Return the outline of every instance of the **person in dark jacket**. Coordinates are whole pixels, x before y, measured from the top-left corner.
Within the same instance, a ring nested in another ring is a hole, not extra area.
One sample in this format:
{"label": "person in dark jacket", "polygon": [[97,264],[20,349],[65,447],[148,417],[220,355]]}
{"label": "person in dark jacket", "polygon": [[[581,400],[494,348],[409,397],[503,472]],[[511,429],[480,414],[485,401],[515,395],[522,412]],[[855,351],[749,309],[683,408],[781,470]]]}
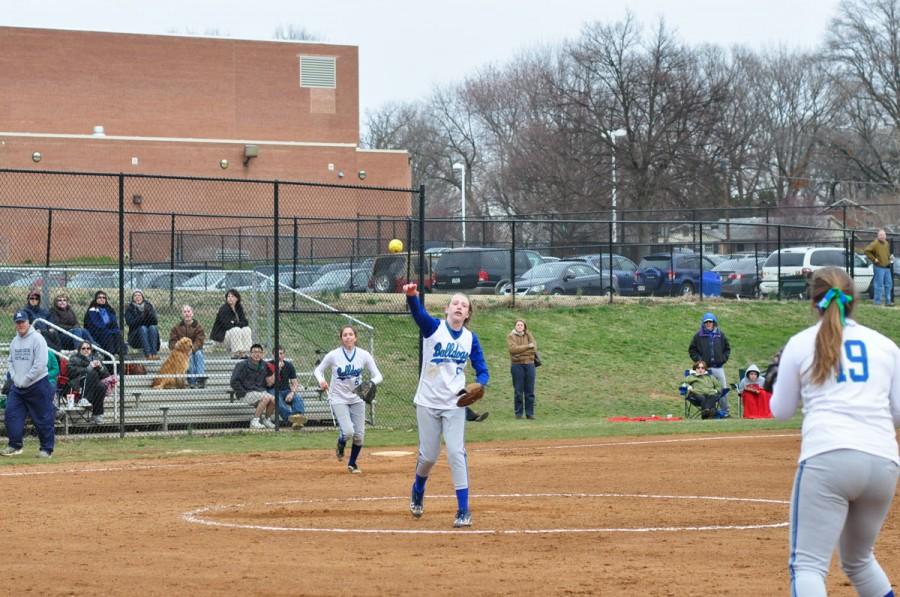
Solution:
{"label": "person in dark jacket", "polygon": [[43,333],[48,329],[45,323],[34,324],[35,319],[40,318],[49,321],[50,315],[49,311],[41,307],[41,294],[35,290],[28,293],[26,305],[21,310],[25,311],[28,315],[30,324],[33,324],[36,330]]}
{"label": "person in dark jacket", "polygon": [[82,342],[77,353],[69,357],[67,371],[69,380],[68,385],[70,389],[80,389],[82,399],[88,402],[92,408],[92,423],[97,424],[103,424],[104,404],[107,387],[101,382],[111,374],[101,362],[101,357],[93,353],[91,344],[87,342]]}
{"label": "person in dark jacket", "polygon": [[[700,329],[694,336],[689,347],[689,354],[692,361],[704,361],[708,367],[708,373],[717,378],[722,388],[728,387],[724,371],[724,366],[730,357],[730,344],[725,334],[719,329],[717,320],[713,312],[706,312],[702,317]],[[719,406],[727,415],[729,411],[728,401],[724,396],[720,401]]]}
{"label": "person in dark jacket", "polygon": [[98,289],[84,317],[84,326],[95,340],[95,344],[112,354],[118,354],[120,349],[126,353],[128,347],[124,345],[122,335],[114,309],[108,303],[107,293]]}
{"label": "person in dark jacket", "polygon": [[78,337],[77,339],[65,334],[60,333],[51,329],[51,333],[56,332],[60,347],[65,350],[75,350],[82,339],[94,345],[95,342],[90,333],[84,328],[79,326],[79,321],[77,315],[71,307],[68,296],[62,292],[54,298],[54,304],[49,308],[50,318],[50,322]]}
{"label": "person in dark jacket", "polygon": [[226,350],[232,353],[233,358],[245,358],[252,343],[252,333],[242,305],[240,293],[235,289],[229,289],[226,293],[225,302],[219,309],[209,337],[215,342],[224,343]]}
{"label": "person in dark jacket", "polygon": [[250,348],[250,358],[239,361],[233,371],[230,381],[230,385],[237,397],[255,408],[255,413],[250,422],[250,428],[255,429],[274,428],[275,424],[272,420],[275,410],[275,397],[266,391],[268,372],[266,364],[263,360],[264,350],[260,344],[253,344]]}
{"label": "person in dark jacket", "polygon": [[128,344],[133,348],[142,350],[146,359],[159,360],[158,354],[160,343],[157,314],[152,304],[146,300],[141,290],[136,289],[133,293],[131,302],[126,309],[124,316],[129,329],[128,336]]}

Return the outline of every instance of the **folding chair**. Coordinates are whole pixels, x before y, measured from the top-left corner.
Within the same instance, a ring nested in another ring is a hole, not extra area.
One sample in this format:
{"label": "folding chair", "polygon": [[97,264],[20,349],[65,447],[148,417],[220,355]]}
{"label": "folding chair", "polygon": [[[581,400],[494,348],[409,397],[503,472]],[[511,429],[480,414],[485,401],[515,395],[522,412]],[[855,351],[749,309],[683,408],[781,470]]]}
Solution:
{"label": "folding chair", "polygon": [[[682,383],[679,387],[679,391],[684,401],[684,419],[692,419],[701,418],[702,414],[702,405],[700,400],[695,396],[688,394],[688,387],[686,383]],[[720,395],[720,399],[728,395],[731,388],[723,388]],[[717,410],[717,415],[713,418],[724,418],[722,410]],[[684,378],[690,374],[690,369],[684,371]]]}

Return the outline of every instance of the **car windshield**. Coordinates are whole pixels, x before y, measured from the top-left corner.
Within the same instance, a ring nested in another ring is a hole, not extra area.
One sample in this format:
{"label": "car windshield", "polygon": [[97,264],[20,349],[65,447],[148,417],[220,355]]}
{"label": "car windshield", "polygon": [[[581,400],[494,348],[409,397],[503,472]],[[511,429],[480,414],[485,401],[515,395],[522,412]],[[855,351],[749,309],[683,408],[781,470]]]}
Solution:
{"label": "car windshield", "polygon": [[667,268],[670,264],[670,257],[667,255],[654,255],[645,257],[641,261],[639,267],[640,269],[655,268]]}
{"label": "car windshield", "polygon": [[[805,252],[781,252],[781,267],[799,267],[803,265],[803,263]],[[778,267],[778,257],[779,253],[775,252],[769,257],[765,263],[765,267]]]}
{"label": "car windshield", "polygon": [[335,287],[344,285],[350,280],[350,269],[345,269],[343,270],[337,270],[324,274],[317,280],[313,286],[318,287]]}
{"label": "car windshield", "polygon": [[537,265],[524,273],[521,277],[522,280],[542,278],[559,277],[569,264],[565,262],[550,262]]}

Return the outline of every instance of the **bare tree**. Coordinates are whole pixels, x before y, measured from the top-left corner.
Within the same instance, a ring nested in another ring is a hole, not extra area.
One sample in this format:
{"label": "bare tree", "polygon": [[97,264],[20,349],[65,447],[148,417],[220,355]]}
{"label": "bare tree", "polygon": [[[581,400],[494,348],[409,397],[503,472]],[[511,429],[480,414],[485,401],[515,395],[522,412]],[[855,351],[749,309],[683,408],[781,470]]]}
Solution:
{"label": "bare tree", "polygon": [[278,25],[273,34],[273,38],[277,40],[308,41],[322,41],[322,36],[313,32],[302,26],[291,24],[286,25]]}

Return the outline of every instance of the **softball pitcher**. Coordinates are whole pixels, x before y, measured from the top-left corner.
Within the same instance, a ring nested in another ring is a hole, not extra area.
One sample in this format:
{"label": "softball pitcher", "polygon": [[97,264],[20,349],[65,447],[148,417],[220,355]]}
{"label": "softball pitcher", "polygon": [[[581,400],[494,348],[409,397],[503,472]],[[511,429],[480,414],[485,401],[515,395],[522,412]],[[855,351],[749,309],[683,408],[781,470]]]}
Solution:
{"label": "softball pitcher", "polygon": [[801,450],[791,500],[789,566],[793,596],[826,596],[825,581],[834,547],[838,546],[842,567],[860,596],[894,596],[890,581],[874,557],[873,548],[895,492],[900,464],[895,426],[900,425],[900,350],[892,340],[848,318],[854,306],[852,279],[840,268],[829,267],[818,270],[812,278],[810,295],[821,317],[817,324],[793,336],[783,350],[770,406],[775,418],[790,419],[802,402],[803,414]]}
{"label": "softball pitcher", "polygon": [[[357,336],[355,329],[348,325],[340,329],[341,346],[328,353],[314,370],[314,374],[321,388],[328,391],[328,400],[340,429],[336,452],[338,460],[343,460],[347,438],[352,438],[352,445],[347,467],[349,472],[356,474],[362,472],[356,463],[362,448],[365,432],[365,403],[354,391],[362,382],[363,369],[369,369],[371,383],[376,385],[382,381],[383,377],[370,353],[356,346]],[[331,369],[331,384],[325,378],[325,371]]]}
{"label": "softball pitcher", "polygon": [[466,386],[465,367],[470,359],[476,374],[476,380],[483,385],[488,384],[489,374],[477,336],[467,328],[472,312],[468,298],[463,294],[453,294],[446,310],[446,319],[440,320],[432,317],[426,312],[418,298],[417,285],[413,283],[403,287],[411,314],[421,331],[423,356],[420,378],[414,400],[419,434],[419,445],[415,477],[411,492],[410,511],[415,518],[422,517],[426,481],[440,453],[440,442],[443,435],[456,494],[458,507],[454,522],[455,528],[472,526],[468,502],[468,476],[464,437],[466,418],[465,408],[456,406],[458,395]]}

